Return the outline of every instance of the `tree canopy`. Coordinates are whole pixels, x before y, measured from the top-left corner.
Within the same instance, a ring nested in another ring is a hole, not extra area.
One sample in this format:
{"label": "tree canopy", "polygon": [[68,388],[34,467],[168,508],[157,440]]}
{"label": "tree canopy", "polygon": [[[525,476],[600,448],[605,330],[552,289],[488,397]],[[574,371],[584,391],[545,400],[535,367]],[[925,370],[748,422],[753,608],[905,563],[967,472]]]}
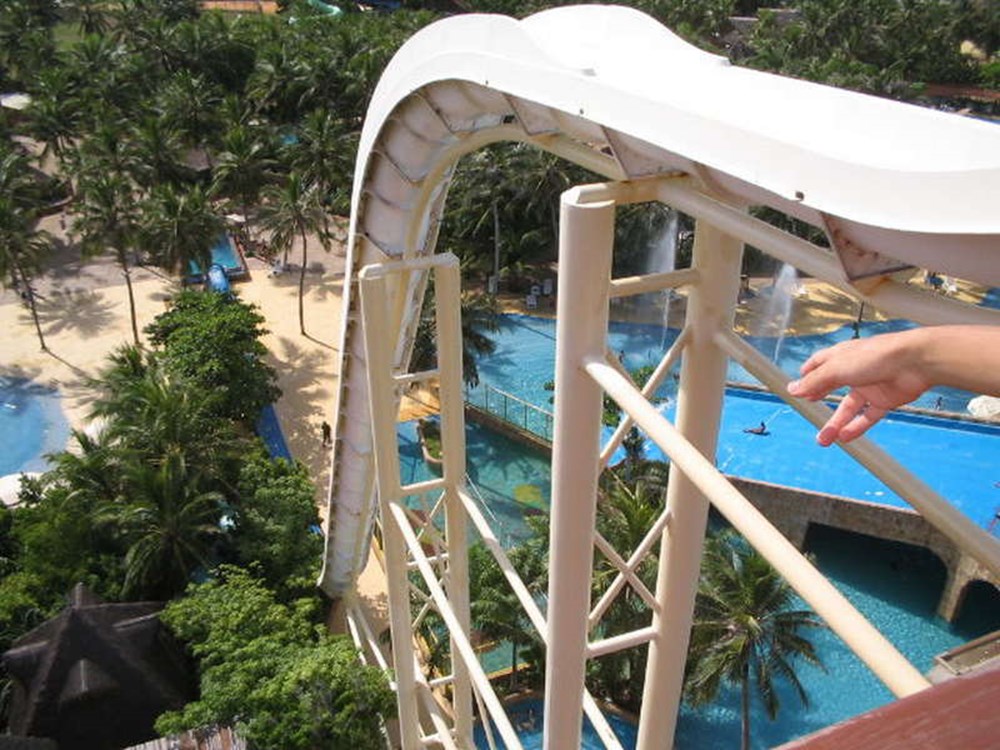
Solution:
{"label": "tree canopy", "polygon": [[267,332],[264,327],[265,319],[254,306],[224,295],[184,290],[173,299],[171,307],[146,328],[151,344],[162,348],[168,371],[187,381],[206,402],[209,413],[253,425],[262,407],[278,399],[277,374],[265,360],[268,351],[260,340]]}
{"label": "tree canopy", "polygon": [[317,747],[348,747],[360,750],[377,750],[383,746],[380,719],[394,716],[395,700],[385,675],[377,669],[360,664],[353,644],[345,637],[329,636],[313,625],[300,604],[280,604],[262,582],[244,569],[225,567],[214,580],[191,587],[187,596],[169,604],[162,618],[181,639],[188,642],[201,667],[201,697],[180,712],[164,715],[156,725],[165,734],[195,727],[222,725],[234,726],[248,743],[262,750],[311,750]]}

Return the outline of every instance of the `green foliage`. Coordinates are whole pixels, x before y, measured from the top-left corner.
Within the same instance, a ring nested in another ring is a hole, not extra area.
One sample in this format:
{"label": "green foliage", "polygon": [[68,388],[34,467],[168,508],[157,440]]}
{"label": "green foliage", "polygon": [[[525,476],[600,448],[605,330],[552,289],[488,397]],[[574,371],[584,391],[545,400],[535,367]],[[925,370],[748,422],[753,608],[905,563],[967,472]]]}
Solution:
{"label": "green foliage", "polygon": [[21,493],[21,505],[5,524],[4,541],[6,575],[0,582],[0,629],[13,639],[39,623],[61,606],[65,594],[78,582],[84,582],[99,594],[117,598],[123,573],[122,561],[126,548],[113,532],[98,521],[98,510],[109,497],[95,482],[84,480],[85,474],[107,471],[109,462],[97,450],[84,448],[78,457],[57,461],[55,468],[39,479],[26,482]]}
{"label": "green foliage", "polygon": [[346,747],[375,750],[381,746],[380,717],[391,718],[396,704],[385,675],[376,669],[359,664],[353,645],[346,638],[329,636],[311,625],[301,603],[291,606],[279,603],[262,582],[240,568],[226,567],[220,570],[216,580],[190,588],[188,596],[169,604],[161,617],[174,632],[189,644],[200,665],[201,697],[182,711],[166,714],[157,722],[158,732],[167,733],[216,724],[235,726],[248,743],[261,750],[311,750],[317,747]]}
{"label": "green foliage", "polygon": [[903,95],[914,92],[910,84],[922,82],[968,82],[976,77],[975,69],[960,53],[965,9],[958,3],[946,3],[930,0],[804,0],[796,5],[801,13],[800,19],[788,24],[779,23],[775,17],[765,12],[751,39],[752,53],[746,62],[752,66],[842,87],[886,95]]}
{"label": "green foliage", "polygon": [[302,463],[291,464],[282,459],[272,459],[260,450],[247,457],[240,470],[239,499],[234,508],[234,551],[238,562],[245,567],[255,565],[264,583],[274,591],[279,600],[287,601],[313,592],[323,548],[323,537],[316,531],[319,523],[315,501],[315,487]]}
{"label": "green foliage", "polygon": [[127,158],[119,148],[117,131],[109,127],[99,130],[100,139],[108,146],[102,158],[90,162],[91,172],[80,177],[77,187],[77,199],[73,205],[74,220],[70,231],[79,238],[84,255],[92,257],[103,254],[110,248],[125,278],[129,305],[133,342],[139,345],[138,326],[131,277],[131,251],[135,246],[139,217],[133,187],[125,174]]}
{"label": "green foliage", "polygon": [[743,749],[749,748],[750,728],[750,693],[752,685],[771,719],[776,717],[781,705],[774,685],[779,681],[788,682],[804,705],[808,705],[808,697],[796,674],[795,665],[798,660],[821,666],[818,655],[804,631],[826,627],[811,610],[796,610],[793,590],[763,556],[732,531],[711,536],[706,540],[686,671],[685,696],[693,705],[701,705],[713,700],[723,684],[739,687],[741,692]]}
{"label": "green foliage", "polygon": [[498,144],[473,152],[460,161],[450,187],[439,244],[461,258],[464,270],[480,273],[492,272],[495,253],[499,251],[501,274],[510,290],[518,290],[533,282],[525,267],[555,259],[557,246],[559,195],[571,185],[599,180],[595,175],[527,144]]}
{"label": "green foliage", "polygon": [[161,600],[171,598],[183,591],[193,571],[208,567],[214,539],[222,533],[220,524],[223,510],[221,493],[208,489],[208,484],[200,474],[188,470],[182,453],[170,450],[159,465],[139,463],[128,466],[128,502],[107,508],[106,512],[114,516],[128,545],[125,561],[126,573],[123,588],[125,596]]}
{"label": "green foliage", "polygon": [[1000,59],[998,59],[982,65],[980,69],[981,82],[986,86],[992,88],[1000,88]]}
{"label": "green foliage", "polygon": [[329,251],[331,244],[327,216],[324,210],[319,186],[309,182],[303,173],[291,172],[283,185],[268,186],[263,193],[265,202],[260,211],[262,224],[271,231],[271,240],[275,250],[284,254],[285,263],[289,252],[296,241],[301,241],[301,258],[298,283],[298,315],[301,335],[306,336],[304,321],[304,285],[308,259],[308,246],[307,235],[316,236],[325,251]]}
{"label": "green foliage", "polygon": [[428,419],[421,419],[418,423],[423,444],[430,456],[438,459],[442,459],[442,448],[440,426],[439,421]]}
{"label": "green foliage", "polygon": [[[495,342],[488,334],[499,330],[499,314],[496,299],[494,296],[469,292],[462,295],[461,302],[462,364],[463,382],[473,388],[480,382],[476,362],[478,358],[492,354],[496,346]],[[416,371],[431,369],[436,366],[437,353],[436,340],[435,297],[432,287],[426,294],[421,318],[416,335],[411,360],[411,370]]]}
{"label": "green foliage", "polygon": [[[623,557],[627,558],[633,553],[663,509],[667,474],[665,465],[649,463],[607,472],[602,477],[602,489],[597,518],[598,530]],[[633,648],[611,654],[593,661],[588,671],[588,683],[595,692],[612,699],[619,705],[636,711],[640,708],[646,661],[646,649]],[[601,623],[601,636],[608,637],[643,627],[651,620],[648,606],[632,586],[626,585],[608,609]],[[592,596],[600,597],[620,571],[602,555],[596,555]],[[655,590],[657,558],[651,554],[634,571],[650,591]]]}
{"label": "green foliage", "polygon": [[[540,637],[527,617],[521,605],[491,553],[480,542],[469,549],[469,569],[471,616],[473,625],[482,637],[489,641],[506,641],[510,646],[510,679],[505,687],[512,692],[518,689],[519,665],[523,657],[531,664],[538,664],[543,647]],[[533,594],[544,594],[544,562],[537,554],[538,546],[525,545],[512,551],[512,562]],[[540,671],[529,667],[527,679],[534,681]]]}
{"label": "green foliage", "polygon": [[219,417],[210,398],[179,377],[172,376],[164,357],[155,353],[144,354],[133,347],[127,347],[114,353],[97,386],[98,393],[93,403],[92,416],[107,419],[105,440],[125,466],[131,462],[161,464],[167,455],[181,456],[189,472],[211,478],[217,483],[212,489],[223,489],[231,485],[235,474],[231,464],[245,447],[233,423]]}
{"label": "green foliage", "polygon": [[996,62],[1000,52],[1000,4],[986,0],[957,0],[955,11],[958,17],[958,35],[963,39],[967,39],[973,42]]}
{"label": "green foliage", "polygon": [[255,306],[244,303],[238,299],[216,294],[207,294],[192,290],[185,290],[175,297],[171,309],[161,314],[145,330],[154,345],[162,347],[166,369],[187,382],[205,402],[210,414],[252,425],[264,406],[276,400],[280,394],[275,371],[265,361],[267,351],[259,339],[265,334],[264,319]]}
{"label": "green foliage", "polygon": [[183,277],[189,275],[190,263],[195,262],[204,274],[212,261],[211,249],[226,227],[223,221],[216,213],[205,192],[197,185],[184,189],[179,189],[168,183],[153,186],[148,198],[141,206],[142,219],[140,223],[137,245],[148,252],[154,263]]}

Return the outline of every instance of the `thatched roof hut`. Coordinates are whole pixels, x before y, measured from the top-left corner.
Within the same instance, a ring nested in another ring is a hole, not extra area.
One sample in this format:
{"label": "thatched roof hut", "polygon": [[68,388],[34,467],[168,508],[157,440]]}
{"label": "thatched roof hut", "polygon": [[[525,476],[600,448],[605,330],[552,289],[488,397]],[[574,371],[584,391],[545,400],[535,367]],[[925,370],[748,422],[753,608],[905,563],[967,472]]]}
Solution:
{"label": "thatched roof hut", "polygon": [[14,735],[52,738],[63,749],[87,747],[97,750],[125,747],[156,737],[152,724],[163,711],[179,708],[194,697],[192,670],[182,651],[157,617],[163,603],[105,603],[80,583],[71,591],[69,605],[58,615],[22,637],[3,656],[3,663],[13,679],[14,689],[9,730]]}

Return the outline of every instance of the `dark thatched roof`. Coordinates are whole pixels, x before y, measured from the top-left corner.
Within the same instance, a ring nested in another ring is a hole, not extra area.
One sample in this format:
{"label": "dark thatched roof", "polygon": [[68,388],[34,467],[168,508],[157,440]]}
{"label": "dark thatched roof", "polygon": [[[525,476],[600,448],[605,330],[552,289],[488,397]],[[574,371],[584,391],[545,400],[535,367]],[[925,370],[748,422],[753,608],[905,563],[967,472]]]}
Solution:
{"label": "dark thatched roof", "polygon": [[80,583],[71,591],[69,604],[60,614],[22,637],[3,656],[4,665],[13,679],[14,688],[9,729],[12,735],[54,738],[62,750],[74,748],[110,749],[133,745],[156,736],[152,724],[163,711],[179,708],[193,698],[193,676],[183,652],[158,620],[162,603],[105,603]]}

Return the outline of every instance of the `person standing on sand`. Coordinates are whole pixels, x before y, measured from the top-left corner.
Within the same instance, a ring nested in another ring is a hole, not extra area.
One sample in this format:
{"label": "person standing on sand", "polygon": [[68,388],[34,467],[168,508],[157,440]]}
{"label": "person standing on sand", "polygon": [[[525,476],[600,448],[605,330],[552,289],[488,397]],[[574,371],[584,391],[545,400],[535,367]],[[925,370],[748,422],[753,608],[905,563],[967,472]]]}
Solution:
{"label": "person standing on sand", "polygon": [[330,424],[324,420],[321,425],[322,441],[322,446],[327,447],[332,446],[332,429]]}

